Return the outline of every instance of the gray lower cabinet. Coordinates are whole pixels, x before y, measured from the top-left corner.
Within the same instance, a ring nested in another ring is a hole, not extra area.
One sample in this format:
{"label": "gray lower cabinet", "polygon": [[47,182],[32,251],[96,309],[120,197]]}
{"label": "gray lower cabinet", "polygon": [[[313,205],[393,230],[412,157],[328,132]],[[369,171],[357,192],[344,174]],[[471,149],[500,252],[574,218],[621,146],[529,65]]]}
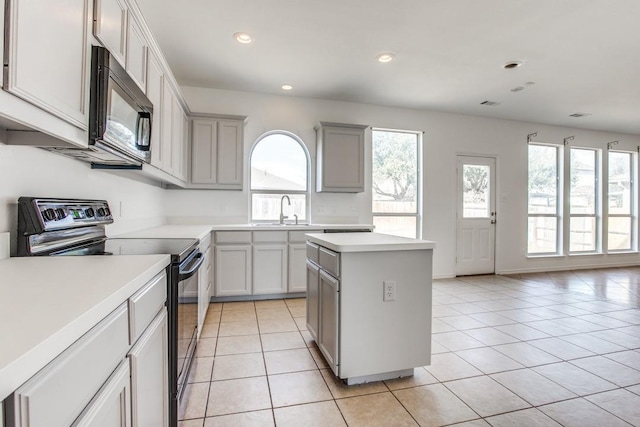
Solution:
{"label": "gray lower cabinet", "polygon": [[72,427],[127,427],[131,426],[130,379],[130,371],[128,363],[124,360],[94,398],[91,403],[72,425]]}
{"label": "gray lower cabinet", "polygon": [[291,293],[306,292],[306,270],[305,266],[306,260],[306,247],[305,243],[290,243],[288,247],[288,292]]}
{"label": "gray lower cabinet", "polygon": [[339,299],[340,284],[339,280],[321,269],[319,273],[319,317],[320,321],[318,338],[317,343],[319,348],[324,355],[329,366],[336,374],[338,373],[339,357]]}
{"label": "gray lower cabinet", "polygon": [[17,390],[8,400],[12,402],[7,409],[9,418],[14,418],[15,426],[24,427],[32,427],[67,426],[73,423],[113,371],[121,363],[129,348],[129,328],[127,303],[117,309]]}
{"label": "gray lower cabinet", "polygon": [[253,244],[253,294],[278,294],[287,292],[287,243],[272,243],[268,244]]}
{"label": "gray lower cabinet", "polygon": [[312,262],[308,261],[306,263],[306,275],[307,289],[306,302],[307,324],[307,328],[314,339],[318,342],[319,320],[319,267]]}
{"label": "gray lower cabinet", "polygon": [[252,254],[251,245],[216,245],[215,250],[215,294],[219,297],[226,296],[249,295],[252,293],[251,284],[251,260]]}
{"label": "gray lower cabinet", "polygon": [[131,409],[132,426],[144,426],[165,427],[169,425],[168,414],[168,332],[167,311],[164,307],[158,314],[138,341],[129,352],[129,357],[131,376]]}
{"label": "gray lower cabinet", "polygon": [[93,426],[125,427],[132,426],[168,426],[168,336],[166,310],[165,306],[167,282],[166,274],[164,270],[92,328],[20,387],[4,401],[5,419],[8,427]]}

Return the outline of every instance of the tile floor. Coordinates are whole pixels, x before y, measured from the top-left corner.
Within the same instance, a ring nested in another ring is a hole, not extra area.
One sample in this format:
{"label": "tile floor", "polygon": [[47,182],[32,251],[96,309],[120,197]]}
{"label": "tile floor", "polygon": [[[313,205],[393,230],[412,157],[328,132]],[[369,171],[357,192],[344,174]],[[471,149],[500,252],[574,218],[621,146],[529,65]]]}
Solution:
{"label": "tile floor", "polygon": [[248,426],[497,426],[640,426],[640,270],[634,268],[545,273],[508,276],[479,276],[433,281],[433,318],[432,365],[415,369],[415,375],[409,378],[348,387],[337,381],[325,363],[305,326],[305,299],[295,299],[211,304],[183,404],[180,409],[181,427]]}

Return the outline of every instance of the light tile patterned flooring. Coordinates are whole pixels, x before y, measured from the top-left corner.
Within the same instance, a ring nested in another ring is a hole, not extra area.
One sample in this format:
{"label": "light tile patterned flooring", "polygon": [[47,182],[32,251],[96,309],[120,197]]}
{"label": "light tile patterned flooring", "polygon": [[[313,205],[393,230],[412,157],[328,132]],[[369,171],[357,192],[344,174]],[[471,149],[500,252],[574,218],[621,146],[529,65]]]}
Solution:
{"label": "light tile patterned flooring", "polygon": [[432,365],[415,369],[415,375],[409,378],[348,387],[336,380],[321,356],[305,326],[305,299],[297,299],[211,304],[193,369],[180,412],[180,427],[255,426],[480,426],[640,426],[640,270],[635,268],[546,273],[508,276],[479,276],[433,281],[433,316]]}

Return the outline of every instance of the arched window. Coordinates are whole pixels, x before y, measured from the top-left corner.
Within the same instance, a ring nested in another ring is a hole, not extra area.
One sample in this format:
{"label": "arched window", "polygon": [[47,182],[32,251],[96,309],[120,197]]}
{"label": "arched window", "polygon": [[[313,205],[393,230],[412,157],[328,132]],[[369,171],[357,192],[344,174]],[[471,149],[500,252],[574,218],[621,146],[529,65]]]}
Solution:
{"label": "arched window", "polygon": [[[283,131],[272,131],[261,136],[253,146],[250,161],[251,221],[264,221],[279,221],[282,207],[282,214],[288,217],[285,222],[294,222],[296,214],[300,223],[308,221],[309,163],[309,155],[303,142],[294,134]],[[285,195],[289,197],[291,203],[282,199]]]}

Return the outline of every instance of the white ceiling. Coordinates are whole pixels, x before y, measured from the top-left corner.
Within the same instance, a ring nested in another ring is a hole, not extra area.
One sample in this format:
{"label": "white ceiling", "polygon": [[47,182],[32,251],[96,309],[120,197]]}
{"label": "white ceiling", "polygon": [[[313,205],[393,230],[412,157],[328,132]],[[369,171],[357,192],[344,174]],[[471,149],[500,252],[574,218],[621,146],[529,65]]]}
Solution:
{"label": "white ceiling", "polygon": [[[137,0],[144,15],[178,81],[182,85],[347,101],[487,116],[590,129],[640,134],[640,0],[188,0]],[[250,32],[256,39],[248,46],[237,43],[231,35],[239,31]],[[394,52],[397,58],[387,65],[374,60],[380,52]],[[524,66],[506,71],[501,65],[511,60],[521,60]],[[519,92],[509,90],[527,82],[536,83]],[[492,107],[479,105],[484,100],[498,101],[500,105]],[[279,89],[285,83],[295,86],[290,93]],[[592,114],[581,118],[568,117],[576,112]]]}

